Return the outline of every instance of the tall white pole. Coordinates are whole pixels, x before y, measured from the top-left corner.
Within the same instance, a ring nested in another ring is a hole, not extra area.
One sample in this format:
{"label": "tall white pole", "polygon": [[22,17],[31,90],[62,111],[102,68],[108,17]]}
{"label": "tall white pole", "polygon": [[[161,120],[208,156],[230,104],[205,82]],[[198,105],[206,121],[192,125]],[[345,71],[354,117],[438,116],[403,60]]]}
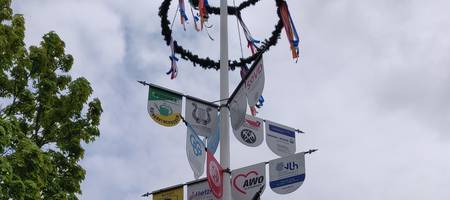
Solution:
{"label": "tall white pole", "polygon": [[[229,98],[229,76],[228,67],[229,69],[228,60],[228,0],[220,0],[220,99],[225,99]],[[221,130],[220,147],[220,163],[224,169],[230,169],[230,148],[229,125],[229,110],[225,107],[221,107],[220,114],[221,125],[220,130]],[[231,200],[231,191],[230,178],[229,174],[224,174],[223,185],[223,195],[222,200]],[[221,104],[223,105],[227,102],[223,101],[222,100]]]}

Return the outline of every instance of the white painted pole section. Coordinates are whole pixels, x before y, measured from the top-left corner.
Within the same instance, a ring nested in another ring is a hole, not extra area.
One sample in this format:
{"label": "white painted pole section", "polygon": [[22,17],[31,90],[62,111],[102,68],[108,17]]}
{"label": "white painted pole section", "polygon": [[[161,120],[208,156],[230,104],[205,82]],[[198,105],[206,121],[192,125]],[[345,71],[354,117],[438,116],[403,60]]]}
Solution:
{"label": "white painted pole section", "polygon": [[[228,60],[228,0],[220,0],[220,99],[225,99],[229,98],[229,76],[228,67],[229,69]],[[220,114],[221,125],[220,130],[221,130],[220,147],[220,162],[223,169],[230,169],[230,147],[229,124],[229,110],[225,107],[221,107]],[[223,195],[222,200],[231,200],[231,191],[230,178],[229,174],[224,174],[223,185]],[[226,103],[226,101],[222,101],[221,104],[222,105]]]}

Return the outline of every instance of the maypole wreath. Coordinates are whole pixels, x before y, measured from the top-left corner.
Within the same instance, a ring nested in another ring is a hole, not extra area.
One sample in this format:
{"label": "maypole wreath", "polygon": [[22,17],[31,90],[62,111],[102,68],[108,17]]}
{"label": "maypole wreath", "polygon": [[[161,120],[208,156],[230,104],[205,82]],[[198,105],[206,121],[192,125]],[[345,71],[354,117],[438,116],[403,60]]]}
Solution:
{"label": "maypole wreath", "polygon": [[[159,9],[159,15],[161,18],[161,22],[162,34],[167,45],[173,49],[173,53],[171,56],[172,63],[177,60],[174,54],[179,54],[181,58],[192,62],[194,66],[198,65],[205,69],[212,69],[219,70],[219,61],[215,61],[208,57],[204,58],[184,48],[173,39],[172,35],[172,31],[169,25],[171,23],[168,19],[168,11],[172,0],[163,0],[163,1]],[[234,70],[238,67],[245,67],[255,61],[258,57],[260,55],[269,50],[271,47],[276,45],[280,36],[282,30],[286,25],[283,23],[287,23],[285,15],[281,12],[289,12],[286,10],[287,6],[285,0],[275,0],[277,8],[277,14],[279,19],[270,37],[262,41],[260,46],[256,47],[256,51],[252,55],[245,58],[241,58],[238,60],[229,60],[229,69]],[[206,9],[206,14],[201,11],[201,17],[207,17],[207,14],[212,14],[219,15],[220,13],[220,8],[209,6],[206,0],[188,0],[195,8],[200,10],[201,8]],[[228,6],[228,15],[234,15],[240,18],[240,14],[242,10],[261,1],[259,0],[248,0],[243,2],[238,6]],[[298,49],[298,41],[292,41],[292,33],[288,33],[288,39],[290,40],[291,48],[295,48],[292,46],[296,44]],[[182,13],[186,13],[183,6]],[[289,27],[289,31],[293,29]],[[254,46],[252,46],[252,50],[254,50]],[[201,19],[203,23],[204,19]]]}

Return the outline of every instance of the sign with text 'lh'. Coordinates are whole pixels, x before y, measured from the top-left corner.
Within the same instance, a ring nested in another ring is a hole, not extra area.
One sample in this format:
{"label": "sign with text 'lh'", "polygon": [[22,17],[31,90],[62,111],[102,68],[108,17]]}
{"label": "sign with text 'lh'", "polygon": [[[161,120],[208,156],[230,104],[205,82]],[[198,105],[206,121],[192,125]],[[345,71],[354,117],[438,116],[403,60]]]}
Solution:
{"label": "sign with text 'lh'", "polygon": [[303,183],[305,179],[305,160],[304,153],[299,153],[293,155],[273,160],[269,162],[269,169],[270,187],[275,193],[282,194],[287,194],[293,192],[299,188]]}

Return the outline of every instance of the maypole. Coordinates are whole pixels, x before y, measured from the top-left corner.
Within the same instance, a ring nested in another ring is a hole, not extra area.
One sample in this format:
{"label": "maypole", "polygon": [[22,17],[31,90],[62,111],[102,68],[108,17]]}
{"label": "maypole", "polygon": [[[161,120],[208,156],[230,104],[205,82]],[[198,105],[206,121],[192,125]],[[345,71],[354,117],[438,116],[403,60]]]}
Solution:
{"label": "maypole", "polygon": [[[221,0],[220,3],[220,99],[228,99],[229,95],[229,85],[228,44],[228,0]],[[230,148],[229,125],[229,111],[226,106],[227,102],[222,100],[220,108],[220,128],[221,132],[220,145],[220,163],[223,169],[230,169]],[[231,193],[230,176],[226,175],[223,179],[223,200],[231,200]]]}
{"label": "maypole", "polygon": [[[208,101],[143,81],[138,82],[149,87],[149,91],[147,109],[151,118],[158,124],[168,127],[173,127],[183,122],[187,129],[186,136],[186,155],[194,176],[196,180],[186,183],[146,193],[143,197],[153,196],[153,200],[184,199],[184,186],[187,185],[187,200],[201,200],[205,199],[228,200],[259,200],[267,185],[276,193],[282,195],[292,193],[302,185],[305,179],[305,154],[311,154],[317,150],[312,150],[297,153],[296,144],[296,133],[303,133],[301,130],[258,117],[257,107],[260,110],[264,102],[263,93],[265,82],[263,55],[270,47],[275,46],[284,27],[288,38],[293,57],[296,61],[299,56],[299,38],[287,5],[286,0],[274,0],[277,7],[277,14],[279,19],[271,36],[263,40],[256,40],[242,18],[241,11],[262,0],[245,0],[238,6],[228,6],[228,0],[220,0],[220,7],[209,6],[208,0],[189,0],[192,15],[191,22],[197,32],[201,32],[204,27],[207,34],[211,38],[207,29],[213,27],[208,25],[208,19],[210,15],[220,15],[220,61],[215,61],[208,57],[204,58],[182,47],[172,36],[172,29],[179,10],[184,32],[189,19],[186,13],[186,7],[185,0],[178,0],[178,8],[171,23],[168,19],[168,12],[172,0],[163,0],[160,9],[162,35],[171,52],[170,57],[171,66],[167,74],[171,75],[171,79],[175,79],[178,73],[177,62],[179,58],[193,62],[194,67],[198,65],[202,68],[220,70],[220,101]],[[244,145],[252,148],[262,145],[265,133],[267,147],[279,158],[238,169],[230,170],[230,121],[235,138]],[[242,28],[249,47],[252,54],[245,59],[241,48],[242,59],[229,60],[228,15],[234,15]],[[231,95],[229,93],[229,71],[241,68],[240,74],[242,79]],[[215,153],[220,143],[220,163],[216,160]],[[249,107],[252,115],[246,113]],[[269,169],[266,176],[266,168],[267,164]],[[205,172],[207,178],[201,178]],[[183,115],[183,98],[185,110]],[[194,9],[199,12],[194,15]]]}

